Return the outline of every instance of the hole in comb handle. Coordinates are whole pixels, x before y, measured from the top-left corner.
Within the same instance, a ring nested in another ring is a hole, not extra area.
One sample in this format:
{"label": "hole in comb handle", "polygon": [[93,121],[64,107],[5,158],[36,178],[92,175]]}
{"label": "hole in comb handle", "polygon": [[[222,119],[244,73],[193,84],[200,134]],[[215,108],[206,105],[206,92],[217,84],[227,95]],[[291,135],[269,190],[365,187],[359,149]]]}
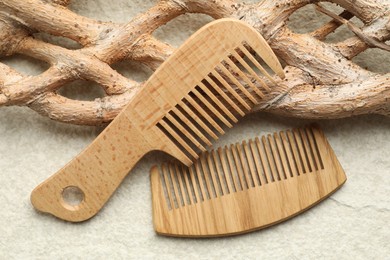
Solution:
{"label": "hole in comb handle", "polygon": [[82,202],[83,202],[85,198],[85,194],[84,193],[79,187],[73,186],[69,186],[65,188],[64,188],[62,192],[62,196],[63,202],[65,207],[71,210],[77,210],[77,209]]}

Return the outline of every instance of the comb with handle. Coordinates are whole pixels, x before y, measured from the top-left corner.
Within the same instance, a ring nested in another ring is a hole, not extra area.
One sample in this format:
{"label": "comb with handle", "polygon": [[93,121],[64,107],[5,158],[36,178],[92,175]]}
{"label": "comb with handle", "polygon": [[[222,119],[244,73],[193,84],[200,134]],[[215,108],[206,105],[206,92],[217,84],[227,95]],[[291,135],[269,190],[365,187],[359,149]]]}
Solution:
{"label": "comb with handle", "polygon": [[188,168],[177,162],[163,164],[159,167],[153,167],[151,171],[151,179],[153,214],[154,227],[157,233],[170,236],[199,237],[212,237],[239,234],[267,227],[290,218],[311,207],[332,194],[346,181],[346,176],[333,151],[319,127],[314,125],[309,127],[285,131],[240,143],[201,154],[200,159]]}
{"label": "comb with handle", "polygon": [[[192,36],[165,62],[156,71],[113,122],[82,152],[58,172],[38,186],[31,194],[32,205],[38,210],[52,214],[62,219],[75,222],[82,221],[94,216],[103,206],[137,162],[147,153],[153,150],[160,150],[170,154],[186,165],[190,165],[213,139],[224,132],[222,125],[229,127],[263,97],[264,93],[269,89],[259,75],[263,74],[273,80],[260,63],[259,56],[279,77],[284,77],[281,65],[269,46],[259,33],[243,22],[231,19],[222,19],[211,23],[202,28]],[[63,199],[63,192],[70,188],[76,188],[83,196],[82,201],[74,206]]]}

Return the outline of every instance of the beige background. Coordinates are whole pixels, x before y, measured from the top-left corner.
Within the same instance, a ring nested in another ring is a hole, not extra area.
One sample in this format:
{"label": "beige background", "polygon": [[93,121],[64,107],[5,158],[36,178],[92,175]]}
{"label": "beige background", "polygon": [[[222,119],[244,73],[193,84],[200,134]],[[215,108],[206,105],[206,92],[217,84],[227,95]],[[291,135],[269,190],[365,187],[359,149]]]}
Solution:
{"label": "beige background", "polygon": [[[10,107],[0,109],[0,204],[0,259],[36,258],[40,259],[63,258],[144,258],[214,258],[233,259],[240,258],[263,259],[313,259],[317,258],[338,259],[385,259],[390,253],[390,175],[390,119],[378,116],[364,116],[346,119],[319,121],[346,172],[348,180],[344,187],[330,198],[307,212],[279,225],[260,231],[235,237],[218,239],[179,239],[157,236],[152,228],[151,198],[148,171],[153,164],[163,161],[166,156],[159,152],[148,155],[138,164],[106,206],[96,217],[84,223],[76,224],[67,223],[35,211],[28,200],[33,188],[61,167],[91,142],[101,129],[92,127],[71,126],[50,121],[25,108]],[[94,18],[119,22],[126,22],[138,13],[152,6],[156,1],[129,0],[107,1],[79,0],[69,7],[77,13]],[[237,126],[220,139],[217,146],[280,130],[303,125],[311,121],[284,118],[258,113],[247,117]],[[154,35],[177,46],[193,32],[212,19],[202,15],[184,15],[158,30]],[[358,56],[355,60],[361,65],[382,73],[389,72],[390,54],[378,51],[370,51]],[[305,32],[318,25],[323,16],[308,7],[292,17],[290,24],[299,32]],[[34,75],[45,69],[45,65],[25,57],[16,56],[0,60],[22,72]],[[63,90],[63,94],[72,97],[85,99],[102,95],[98,87],[82,82],[76,82]],[[113,66],[126,76],[142,80],[147,79],[151,72],[138,64],[124,62]],[[330,41],[351,35],[344,29],[331,36]],[[73,43],[65,42],[66,46],[75,47]]]}

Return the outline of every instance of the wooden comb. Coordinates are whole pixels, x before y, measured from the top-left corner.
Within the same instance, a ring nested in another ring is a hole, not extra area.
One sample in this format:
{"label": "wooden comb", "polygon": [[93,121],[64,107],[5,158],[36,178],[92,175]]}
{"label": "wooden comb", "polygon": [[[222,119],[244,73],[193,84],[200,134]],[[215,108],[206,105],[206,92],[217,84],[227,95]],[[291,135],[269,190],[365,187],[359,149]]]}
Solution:
{"label": "wooden comb", "polygon": [[311,126],[306,128],[290,130],[258,138],[208,152],[202,153],[199,160],[188,168],[177,162],[163,164],[159,167],[153,167],[151,171],[151,181],[154,227],[157,233],[170,236],[200,237],[223,236],[239,234],[267,227],[288,219],[306,210],[332,194],[346,181],[346,176],[333,151],[322,132],[318,126]]}
{"label": "wooden comb", "polygon": [[[186,165],[191,165],[193,160],[198,158],[198,153],[206,150],[204,145],[211,145],[211,139],[217,139],[217,134],[223,134],[222,124],[230,128],[239,116],[243,116],[252,106],[258,102],[269,89],[259,75],[262,74],[273,80],[260,63],[259,57],[280,77],[284,77],[283,70],[277,58],[261,35],[248,25],[240,21],[229,19],[221,19],[206,25],[192,36],[165,62],[156,71],[120,114],[115,119],[94,141],[94,142],[57,173],[38,186],[32,193],[31,200],[35,208],[41,211],[50,213],[62,219],[70,221],[83,221],[95,215],[103,206],[135,164],[147,153],[153,150],[160,150],[170,154]],[[78,189],[83,194],[83,199],[78,205],[71,205],[64,200],[62,193],[70,188]]]}

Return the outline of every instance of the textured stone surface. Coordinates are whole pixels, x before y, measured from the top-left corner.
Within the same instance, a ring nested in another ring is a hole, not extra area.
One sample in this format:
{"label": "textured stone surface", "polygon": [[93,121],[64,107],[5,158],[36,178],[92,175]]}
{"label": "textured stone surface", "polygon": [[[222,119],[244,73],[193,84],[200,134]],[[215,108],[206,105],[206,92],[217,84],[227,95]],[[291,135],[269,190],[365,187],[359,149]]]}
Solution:
{"label": "textured stone surface", "polygon": [[[210,239],[177,239],[158,236],[154,233],[152,223],[150,186],[148,172],[152,165],[160,162],[169,157],[158,152],[147,155],[135,168],[103,210],[94,219],[78,224],[67,223],[35,211],[28,200],[33,188],[61,167],[91,142],[101,129],[66,125],[43,118],[28,109],[12,107],[0,109],[0,201],[0,258],[71,258],[75,257],[95,259],[99,257],[123,258],[127,257],[164,258],[216,258],[233,259],[246,257],[256,259],[278,258],[287,259],[385,259],[390,253],[390,177],[390,118],[375,116],[368,116],[337,120],[319,121],[346,172],[348,179],[345,185],[329,199],[291,220],[265,230],[230,238]],[[216,145],[223,145],[255,136],[306,124],[311,121],[282,118],[259,113],[249,116],[220,139]],[[153,5],[155,1],[117,1],[113,4],[103,0],[95,1],[78,1],[71,5],[72,10],[83,15],[104,20],[126,21],[138,13]],[[201,15],[186,15],[161,28],[155,35],[178,46],[190,34],[211,19]],[[387,72],[390,64],[390,56],[372,52],[369,59],[361,59],[361,64],[374,70]],[[45,67],[23,57],[7,58],[7,63],[28,74],[36,74]],[[140,79],[146,79],[151,72],[135,64],[123,63],[117,65],[119,70],[127,76],[135,75]],[[80,94],[77,84],[66,91],[72,96],[85,98],[91,93],[99,95],[96,86],[92,88],[83,87]],[[294,19],[291,25],[301,30],[303,25],[296,19],[320,19],[319,15],[308,8]],[[340,30],[339,34],[344,35],[347,31]],[[380,58],[383,62],[373,65]]]}

